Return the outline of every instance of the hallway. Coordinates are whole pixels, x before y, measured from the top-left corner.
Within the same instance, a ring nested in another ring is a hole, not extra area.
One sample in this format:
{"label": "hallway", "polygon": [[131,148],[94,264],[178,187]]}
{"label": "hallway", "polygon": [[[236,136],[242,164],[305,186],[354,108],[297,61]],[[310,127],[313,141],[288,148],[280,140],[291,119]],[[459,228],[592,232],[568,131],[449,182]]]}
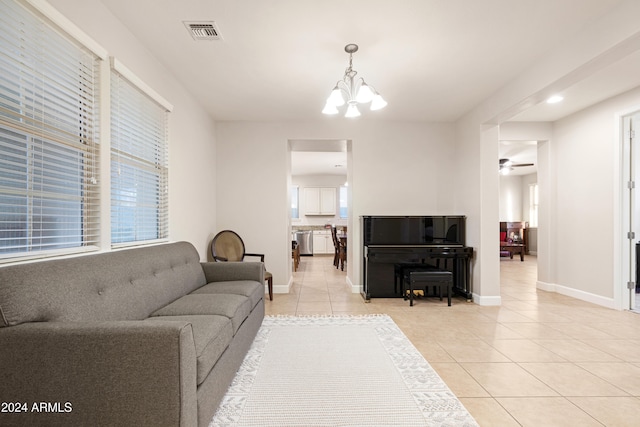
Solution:
{"label": "hallway", "polygon": [[273,301],[266,301],[267,315],[356,315],[372,313],[388,313],[482,426],[636,426],[640,417],[640,316],[634,313],[611,310],[565,296],[536,289],[536,258],[528,255],[523,262],[512,260],[501,260],[501,307],[482,307],[455,297],[451,307],[435,298],[419,299],[411,309],[403,299],[372,299],[371,303],[365,303],[359,294],[352,294],[345,281],[346,273],[335,269],[331,257],[303,257],[290,294],[276,294]]}

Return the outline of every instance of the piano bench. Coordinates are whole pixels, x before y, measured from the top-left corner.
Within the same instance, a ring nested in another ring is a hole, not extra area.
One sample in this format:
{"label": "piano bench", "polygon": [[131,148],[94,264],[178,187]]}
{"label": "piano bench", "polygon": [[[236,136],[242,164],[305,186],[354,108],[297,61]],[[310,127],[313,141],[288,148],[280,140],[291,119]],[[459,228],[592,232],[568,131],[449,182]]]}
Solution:
{"label": "piano bench", "polygon": [[428,268],[436,268],[425,263],[411,262],[404,262],[402,263],[394,263],[394,293],[403,296],[405,295],[404,285],[403,282],[405,273],[411,269],[415,269],[417,271],[421,271]]}
{"label": "piano bench", "polygon": [[424,286],[426,296],[428,286],[437,287],[440,299],[443,300],[443,287],[446,287],[448,306],[451,306],[451,296],[453,284],[453,276],[452,272],[443,270],[430,266],[419,267],[413,266],[402,270],[401,287],[402,295],[406,301],[407,295],[405,284],[409,285],[409,294],[410,306],[413,306],[414,290]]}

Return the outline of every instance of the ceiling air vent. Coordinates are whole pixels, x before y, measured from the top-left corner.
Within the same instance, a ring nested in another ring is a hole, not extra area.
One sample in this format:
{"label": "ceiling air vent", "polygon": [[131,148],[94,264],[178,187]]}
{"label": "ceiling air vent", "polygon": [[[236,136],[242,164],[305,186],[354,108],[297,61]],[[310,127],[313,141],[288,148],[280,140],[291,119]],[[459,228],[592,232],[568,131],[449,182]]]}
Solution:
{"label": "ceiling air vent", "polygon": [[187,22],[185,21],[184,23],[194,40],[198,41],[203,40],[220,40],[222,39],[214,21],[206,21],[194,22],[196,21]]}

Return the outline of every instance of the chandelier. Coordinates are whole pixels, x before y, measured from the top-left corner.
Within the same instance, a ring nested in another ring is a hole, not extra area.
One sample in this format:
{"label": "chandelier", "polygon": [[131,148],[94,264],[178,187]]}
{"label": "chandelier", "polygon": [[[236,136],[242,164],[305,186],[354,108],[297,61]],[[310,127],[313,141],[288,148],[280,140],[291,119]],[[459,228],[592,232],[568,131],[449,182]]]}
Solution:
{"label": "chandelier", "polygon": [[347,104],[347,109],[344,117],[357,117],[361,115],[357,105],[370,103],[370,110],[378,110],[385,107],[387,103],[377,91],[371,86],[366,83],[362,77],[356,77],[357,73],[352,66],[352,61],[353,53],[357,52],[358,48],[357,44],[347,44],[344,49],[349,55],[349,65],[345,71],[343,78],[337,82],[328,99],[322,113],[329,115],[340,113],[337,107]]}

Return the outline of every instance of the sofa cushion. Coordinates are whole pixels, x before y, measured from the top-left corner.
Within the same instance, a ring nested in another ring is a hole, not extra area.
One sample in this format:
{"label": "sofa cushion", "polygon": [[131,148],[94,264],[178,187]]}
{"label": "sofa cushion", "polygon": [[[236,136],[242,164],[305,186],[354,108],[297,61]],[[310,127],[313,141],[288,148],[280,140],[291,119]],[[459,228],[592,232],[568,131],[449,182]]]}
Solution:
{"label": "sofa cushion", "polygon": [[191,323],[192,327],[195,345],[197,365],[197,386],[203,382],[231,341],[233,337],[233,327],[231,322],[226,316],[210,315],[185,315],[183,316],[158,316],[149,318],[144,321],[186,321]]}
{"label": "sofa cushion", "polygon": [[238,280],[236,281],[223,281],[210,283],[192,292],[192,294],[233,294],[246,296],[250,299],[252,310],[264,296],[264,286],[255,281],[249,280]]}
{"label": "sofa cushion", "polygon": [[232,323],[234,335],[252,310],[250,299],[242,295],[224,294],[190,294],[182,297],[170,304],[158,310],[151,315],[152,317],[163,316],[202,315],[217,315],[224,316],[230,319]]}

